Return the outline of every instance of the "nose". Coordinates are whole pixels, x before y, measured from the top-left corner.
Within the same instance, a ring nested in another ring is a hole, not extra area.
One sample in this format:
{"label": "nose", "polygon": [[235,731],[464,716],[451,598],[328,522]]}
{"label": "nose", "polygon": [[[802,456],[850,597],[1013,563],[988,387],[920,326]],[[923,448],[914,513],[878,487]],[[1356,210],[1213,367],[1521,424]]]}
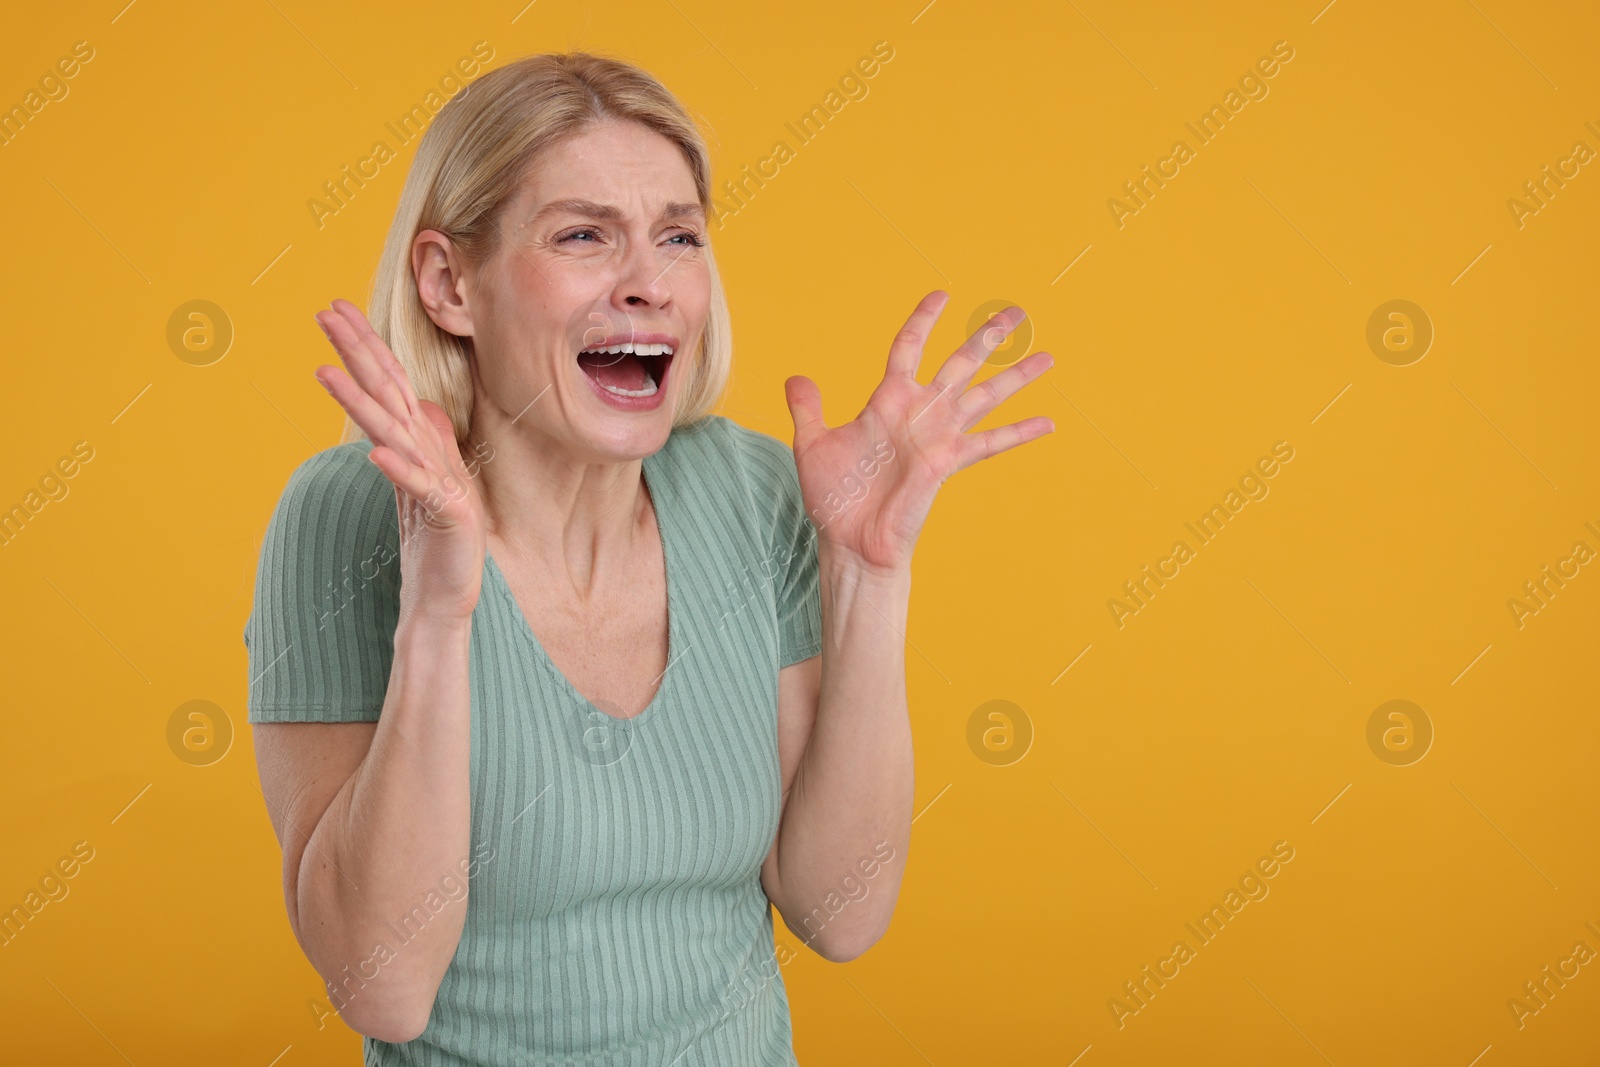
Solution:
{"label": "nose", "polygon": [[628,310],[663,307],[671,298],[670,276],[672,259],[661,256],[647,237],[643,240],[631,240],[622,261],[613,296],[614,302],[619,309]]}

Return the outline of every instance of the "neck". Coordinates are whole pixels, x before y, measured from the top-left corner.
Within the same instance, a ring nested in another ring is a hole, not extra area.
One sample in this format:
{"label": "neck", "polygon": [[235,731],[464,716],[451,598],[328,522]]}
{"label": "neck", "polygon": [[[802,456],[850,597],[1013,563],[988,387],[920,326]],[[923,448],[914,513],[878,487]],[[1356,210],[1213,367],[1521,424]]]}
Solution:
{"label": "neck", "polygon": [[462,453],[469,470],[476,470],[476,485],[484,506],[487,540],[495,558],[569,585],[575,595],[586,596],[595,588],[597,575],[626,573],[643,538],[654,535],[653,512],[643,476],[643,460],[586,460],[575,457],[562,443],[529,426],[507,424],[474,428],[470,440],[483,443]]}

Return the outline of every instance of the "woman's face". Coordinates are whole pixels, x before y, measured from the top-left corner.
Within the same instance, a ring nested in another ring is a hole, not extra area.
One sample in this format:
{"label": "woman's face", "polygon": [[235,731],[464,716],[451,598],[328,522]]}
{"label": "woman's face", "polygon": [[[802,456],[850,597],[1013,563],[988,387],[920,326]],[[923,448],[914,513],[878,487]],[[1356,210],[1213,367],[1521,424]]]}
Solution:
{"label": "woman's face", "polygon": [[634,122],[611,122],[570,138],[537,161],[500,218],[501,246],[481,270],[469,273],[467,306],[478,381],[476,403],[492,405],[501,416],[494,421],[534,427],[568,447],[580,461],[637,459],[660,449],[670,433],[675,400],[701,339],[712,291],[705,249],[706,221],[687,160],[670,140]]}

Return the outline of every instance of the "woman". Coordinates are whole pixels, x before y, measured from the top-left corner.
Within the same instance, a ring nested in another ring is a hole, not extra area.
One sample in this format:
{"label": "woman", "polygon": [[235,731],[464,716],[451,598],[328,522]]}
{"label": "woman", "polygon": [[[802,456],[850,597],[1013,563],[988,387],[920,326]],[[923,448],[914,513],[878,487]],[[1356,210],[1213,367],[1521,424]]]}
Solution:
{"label": "woman", "polygon": [[528,57],[486,74],[442,109],[420,145],[381,259],[368,320],[346,300],[316,315],[345,368],[317,367],[317,376],[363,434],[310,457],[292,475],[268,527],[246,639],[251,666],[250,713],[266,804],[282,848],[290,925],[345,1021],[364,1035],[367,1064],[794,1064],[786,993],[775,959],[771,903],[798,939],[829,961],[852,960],[884,934],[899,890],[912,820],[913,771],[903,652],[912,548],[940,483],[960,468],[1054,429],[1044,417],[972,435],[964,432],[1052,362],[1039,352],[967,391],[973,373],[1022,316],[1016,307],[960,347],[927,386],[916,382],[922,346],[948,296],[924,297],[891,346],[885,378],[855,421],[829,428],[810,378],[786,380],[794,447],[710,413],[730,373],[729,318],[706,235],[711,185],[706,147],[680,104],[647,73],[618,61],[581,53]]}

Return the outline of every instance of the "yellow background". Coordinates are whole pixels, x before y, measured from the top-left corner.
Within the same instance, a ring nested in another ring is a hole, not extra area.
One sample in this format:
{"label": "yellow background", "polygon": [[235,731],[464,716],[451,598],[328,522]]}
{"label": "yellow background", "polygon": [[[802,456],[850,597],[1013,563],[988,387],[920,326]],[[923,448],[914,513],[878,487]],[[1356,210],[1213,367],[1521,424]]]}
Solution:
{"label": "yellow background", "polygon": [[[354,1064],[360,1038],[307,1007],[324,989],[292,939],[245,719],[245,622],[264,523],[293,466],[336,441],[343,417],[310,372],[335,358],[310,317],[337,295],[362,303],[415,143],[319,230],[306,203],[483,39],[496,58],[586,46],[627,57],[657,74],[707,126],[720,182],[787,139],[796,156],[713,236],[734,313],[737,372],[722,413],[789,441],[782,380],[803,372],[821,384],[830,422],[852,418],[878,378],[892,334],[928,290],[953,294],[924,360],[925,381],[988,301],[1019,303],[1058,365],[984,425],[1047,413],[1057,433],[962,472],[945,485],[918,548],[907,655],[918,774],[910,866],[890,934],[848,966],[800,955],[785,965],[801,1061],[810,1064],[1575,1064],[1600,1062],[1600,962],[1590,962],[1520,1028],[1506,1002],[1581,941],[1600,952],[1596,692],[1600,567],[1592,562],[1519,629],[1506,602],[1581,540],[1600,550],[1594,299],[1600,164],[1591,162],[1519,229],[1506,202],[1600,124],[1593,7],[1484,0],[1411,4],[1047,5],[607,3],[173,5],[111,2],[12,11],[0,47],[0,103],[16,103],[80,39],[96,54],[0,155],[9,240],[3,506],[17,503],[77,440],[95,456],[0,554],[7,656],[0,903],[9,909],[80,839],[96,854],[0,956],[6,1063]],[[1281,439],[1295,459],[1122,630],[1105,605]],[[1280,840],[1296,850],[1269,887],[1120,1029],[1107,1005]],[[1119,230],[1106,202],[1160,157],[1280,39],[1295,51],[1254,101]],[[1392,367],[1366,346],[1367,317],[1392,298],[1419,304],[1437,333],[1420,362]],[[219,304],[236,332],[226,357],[206,367],[180,362],[165,339],[170,314],[196,298]],[[221,706],[237,732],[229,752],[207,767],[177,759],[165,732],[176,707],[199,698]],[[1419,704],[1436,733],[1421,761],[1395,767],[1367,747],[1368,716],[1393,698]],[[995,767],[968,747],[968,719],[991,699],[1018,704],[1034,732],[1023,759]],[[895,55],[809,145],[785,130],[882,39]]]}

